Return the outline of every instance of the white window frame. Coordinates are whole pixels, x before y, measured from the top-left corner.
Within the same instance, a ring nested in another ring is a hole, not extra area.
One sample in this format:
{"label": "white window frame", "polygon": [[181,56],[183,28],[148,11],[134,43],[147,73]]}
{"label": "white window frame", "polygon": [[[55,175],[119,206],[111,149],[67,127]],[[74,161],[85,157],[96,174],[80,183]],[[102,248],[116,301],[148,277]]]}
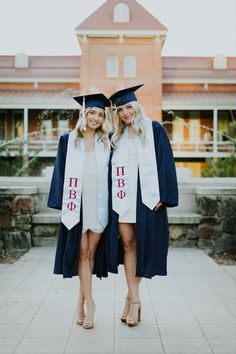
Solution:
{"label": "white window frame", "polygon": [[108,78],[115,78],[119,77],[119,57],[116,55],[111,55],[107,57],[106,66],[106,74]]}
{"label": "white window frame", "polygon": [[113,11],[113,22],[118,23],[126,23],[130,22],[130,11],[129,6],[125,3],[120,2],[115,5]]}
{"label": "white window frame", "polygon": [[128,55],[124,57],[123,66],[123,76],[127,78],[135,78],[136,76],[136,66],[137,68],[136,61],[136,57],[133,55]]}

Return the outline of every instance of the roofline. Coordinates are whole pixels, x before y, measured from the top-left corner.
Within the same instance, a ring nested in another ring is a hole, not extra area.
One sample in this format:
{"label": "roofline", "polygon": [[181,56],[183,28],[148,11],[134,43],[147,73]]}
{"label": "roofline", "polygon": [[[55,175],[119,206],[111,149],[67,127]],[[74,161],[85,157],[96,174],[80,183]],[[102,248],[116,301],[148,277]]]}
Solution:
{"label": "roofline", "polygon": [[34,82],[41,83],[79,83],[80,81],[80,79],[75,79],[67,78],[69,79],[63,78],[64,79],[56,78],[17,78],[8,78],[10,77],[2,78],[1,76],[0,81],[0,82],[4,82],[19,83],[32,83],[30,82],[36,83]]}
{"label": "roofline", "polygon": [[199,105],[195,104],[189,104],[189,103],[185,105],[184,103],[177,104],[175,103],[165,103],[163,99],[162,104],[162,110],[214,110],[231,109],[235,110],[236,109],[236,105],[235,104],[231,104],[217,105],[217,106],[213,104],[211,106],[209,103],[205,105],[204,106],[201,102]]}
{"label": "roofline", "polygon": [[[214,106],[216,105],[208,105],[210,104],[203,105],[202,103],[198,105],[194,104],[188,104],[184,105],[184,104],[165,103],[163,99],[162,106],[162,110],[177,110],[181,109],[188,110],[212,110],[231,109],[236,110],[236,105],[230,104],[220,105]],[[71,105],[65,104],[38,104],[40,103],[34,104],[15,104],[11,103],[13,104],[0,104],[0,109],[72,109],[77,110],[80,108],[76,108],[72,103]]]}
{"label": "roofline", "polygon": [[0,105],[0,109],[44,109],[42,110],[51,109],[64,109],[75,110],[79,110],[79,108],[76,108],[75,105],[71,104],[48,104],[39,103],[27,104],[15,104],[13,103],[9,104],[5,104],[1,103]]}
{"label": "roofline", "polygon": [[75,31],[77,35],[86,35],[96,37],[111,37],[116,36],[133,37],[142,36],[140,37],[151,36],[159,36],[161,35],[166,36],[168,31],[166,30],[127,30],[123,29],[105,30],[98,30],[94,29],[88,30],[80,30],[76,29]]}
{"label": "roofline", "polygon": [[198,79],[162,79],[162,83],[165,84],[187,84],[199,84],[197,83],[206,84],[236,84],[236,79],[216,79],[200,78]]}

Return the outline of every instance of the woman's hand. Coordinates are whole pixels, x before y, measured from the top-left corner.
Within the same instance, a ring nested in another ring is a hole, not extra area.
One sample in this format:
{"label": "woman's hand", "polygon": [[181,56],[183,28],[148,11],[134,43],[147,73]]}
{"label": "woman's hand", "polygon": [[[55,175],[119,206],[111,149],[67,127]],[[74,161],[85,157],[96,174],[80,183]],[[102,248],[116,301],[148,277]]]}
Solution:
{"label": "woman's hand", "polygon": [[156,211],[162,206],[162,202],[158,202],[154,209]]}

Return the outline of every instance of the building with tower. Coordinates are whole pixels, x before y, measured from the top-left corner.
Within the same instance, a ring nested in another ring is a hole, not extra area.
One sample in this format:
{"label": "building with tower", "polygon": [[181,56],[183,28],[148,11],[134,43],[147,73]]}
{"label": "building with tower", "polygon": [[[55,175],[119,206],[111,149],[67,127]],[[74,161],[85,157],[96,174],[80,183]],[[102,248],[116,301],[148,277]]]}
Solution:
{"label": "building with tower", "polygon": [[17,152],[17,144],[21,143],[24,155],[30,158],[36,155],[43,161],[53,160],[59,135],[73,127],[78,117],[78,107],[72,97],[81,93],[102,91],[108,95],[121,88],[143,83],[143,87],[137,94],[139,101],[150,118],[162,121],[169,136],[178,167],[190,168],[194,177],[200,177],[206,165],[206,157],[228,157],[234,147],[226,133],[230,122],[236,118],[236,58],[223,56],[209,57],[162,57],[162,49],[168,34],[167,28],[138,3],[134,0],[108,0],[75,29],[82,56],[28,56],[22,52],[14,56],[0,56],[0,129],[1,163],[4,167],[4,159],[13,159]]}

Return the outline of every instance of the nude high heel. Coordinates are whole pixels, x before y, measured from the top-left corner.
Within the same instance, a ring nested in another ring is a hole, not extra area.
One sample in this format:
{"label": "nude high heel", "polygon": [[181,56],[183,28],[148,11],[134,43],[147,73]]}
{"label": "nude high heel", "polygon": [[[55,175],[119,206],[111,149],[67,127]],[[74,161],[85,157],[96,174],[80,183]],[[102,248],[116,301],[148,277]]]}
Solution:
{"label": "nude high heel", "polygon": [[96,307],[95,303],[96,302],[92,301],[90,306],[87,305],[87,309],[85,318],[83,324],[83,328],[88,329],[92,329],[94,326],[94,314]]}
{"label": "nude high heel", "polygon": [[137,302],[131,302],[130,305],[130,309],[132,305],[139,305],[138,308],[137,318],[136,320],[130,319],[127,317],[130,315],[127,316],[126,321],[127,325],[130,327],[138,326],[137,325],[140,320],[141,322],[141,302],[139,301],[135,301]]}
{"label": "nude high heel", "polygon": [[83,323],[85,318],[84,309],[82,314],[82,312],[79,312],[80,304],[80,298],[78,301],[78,317],[76,321],[76,324],[79,325],[83,325]]}
{"label": "nude high heel", "polygon": [[125,304],[122,314],[120,318],[121,322],[126,323],[126,319],[129,312],[130,306],[130,298],[127,296],[125,300]]}

